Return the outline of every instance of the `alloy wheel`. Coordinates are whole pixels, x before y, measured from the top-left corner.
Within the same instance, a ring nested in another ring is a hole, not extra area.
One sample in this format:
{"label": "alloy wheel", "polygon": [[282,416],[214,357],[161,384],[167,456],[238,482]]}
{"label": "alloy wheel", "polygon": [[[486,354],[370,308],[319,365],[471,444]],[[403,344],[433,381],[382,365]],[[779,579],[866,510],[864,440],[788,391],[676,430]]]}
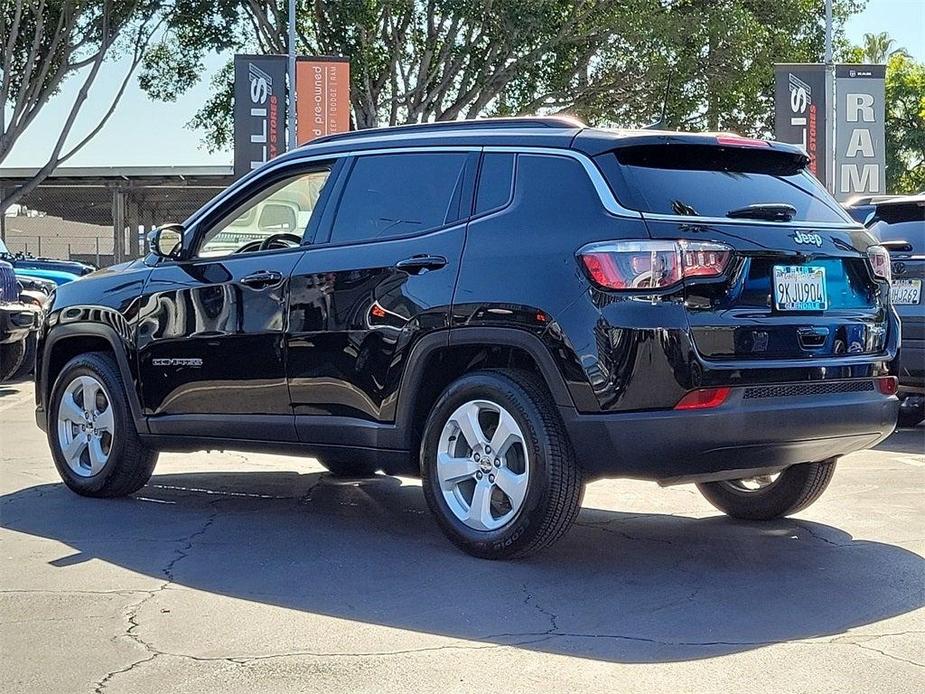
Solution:
{"label": "alloy wheel", "polygon": [[91,477],[99,473],[109,460],[114,438],[114,420],[110,397],[102,383],[92,376],[82,375],[73,379],[63,391],[58,407],[57,416],[58,445],[69,468],[80,477]]}
{"label": "alloy wheel", "polygon": [[448,419],[442,430],[437,449],[436,471],[443,497],[454,516],[467,526],[477,530],[488,531],[500,528],[512,520],[522,508],[527,492],[530,472],[529,457],[523,432],[511,414],[498,404],[485,400],[474,400],[461,405]]}

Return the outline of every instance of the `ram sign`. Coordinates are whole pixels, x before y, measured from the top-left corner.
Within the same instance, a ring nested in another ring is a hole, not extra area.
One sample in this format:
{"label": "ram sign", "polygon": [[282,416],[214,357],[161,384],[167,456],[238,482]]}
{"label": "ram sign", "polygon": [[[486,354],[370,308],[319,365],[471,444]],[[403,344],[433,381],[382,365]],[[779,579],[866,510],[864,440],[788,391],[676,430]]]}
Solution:
{"label": "ram sign", "polygon": [[835,196],[840,202],[860,194],[885,194],[885,65],[837,65],[836,70],[835,94],[836,98]]}

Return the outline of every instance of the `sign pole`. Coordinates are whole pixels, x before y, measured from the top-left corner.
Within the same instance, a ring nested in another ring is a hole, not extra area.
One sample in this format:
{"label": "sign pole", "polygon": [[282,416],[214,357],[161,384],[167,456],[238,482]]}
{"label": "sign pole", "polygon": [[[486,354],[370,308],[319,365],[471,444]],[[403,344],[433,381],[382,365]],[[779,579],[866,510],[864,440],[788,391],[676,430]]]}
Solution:
{"label": "sign pole", "polygon": [[826,147],[823,153],[825,160],[826,186],[830,193],[834,193],[836,189],[835,182],[836,105],[835,100],[835,69],[833,51],[833,0],[825,0],[825,54],[824,58],[825,66],[826,116]]}
{"label": "sign pole", "polygon": [[289,86],[288,99],[288,149],[292,150],[297,146],[296,131],[296,33],[295,25],[296,17],[296,0],[289,0],[288,9],[288,82]]}

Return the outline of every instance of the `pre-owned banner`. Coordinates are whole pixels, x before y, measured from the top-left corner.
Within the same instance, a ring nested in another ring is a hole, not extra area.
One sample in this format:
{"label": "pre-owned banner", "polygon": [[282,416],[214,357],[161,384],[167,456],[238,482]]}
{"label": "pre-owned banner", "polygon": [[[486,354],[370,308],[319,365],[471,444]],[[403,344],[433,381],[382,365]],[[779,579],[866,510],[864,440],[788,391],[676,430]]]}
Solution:
{"label": "pre-owned banner", "polygon": [[234,59],[234,106],[233,110],[234,152],[234,171],[236,176],[241,176],[285,151],[286,82],[287,57],[279,55],[236,55]]}
{"label": "pre-owned banner", "polygon": [[835,72],[836,115],[835,178],[835,197],[842,201],[859,194],[883,194],[885,190],[885,65],[837,65]]}
{"label": "pre-owned banner", "polygon": [[332,57],[299,57],[296,67],[297,117],[297,143],[302,144],[325,135],[349,131],[350,125],[350,64],[346,58]]}
{"label": "pre-owned banner", "polygon": [[823,184],[827,184],[827,162],[831,161],[827,122],[829,100],[826,79],[825,66],[821,64],[777,64],[775,68],[775,136],[778,141],[803,146],[810,158],[809,168]]}

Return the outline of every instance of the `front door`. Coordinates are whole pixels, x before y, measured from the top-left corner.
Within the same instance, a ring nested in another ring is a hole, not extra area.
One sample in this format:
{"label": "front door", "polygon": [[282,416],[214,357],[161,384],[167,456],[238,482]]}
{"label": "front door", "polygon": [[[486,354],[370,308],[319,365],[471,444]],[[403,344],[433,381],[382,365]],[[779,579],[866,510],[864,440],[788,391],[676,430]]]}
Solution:
{"label": "front door", "polygon": [[364,446],[383,445],[377,424],[393,421],[399,380],[409,351],[423,334],[446,327],[463,246],[477,154],[467,151],[393,153],[358,156],[344,173],[343,189],[332,194],[340,201],[335,211],[326,211],[321,243],[311,246],[300,259],[292,277],[290,311],[289,376],[297,428],[301,441],[319,444]]}
{"label": "front door", "polygon": [[152,271],[142,296],[137,335],[143,402],[152,433],[286,441],[295,439],[285,368],[287,308],[290,276],[304,251],[301,244],[332,167],[302,164],[263,176],[232,195],[186,233],[190,247],[182,261],[162,263]]}

